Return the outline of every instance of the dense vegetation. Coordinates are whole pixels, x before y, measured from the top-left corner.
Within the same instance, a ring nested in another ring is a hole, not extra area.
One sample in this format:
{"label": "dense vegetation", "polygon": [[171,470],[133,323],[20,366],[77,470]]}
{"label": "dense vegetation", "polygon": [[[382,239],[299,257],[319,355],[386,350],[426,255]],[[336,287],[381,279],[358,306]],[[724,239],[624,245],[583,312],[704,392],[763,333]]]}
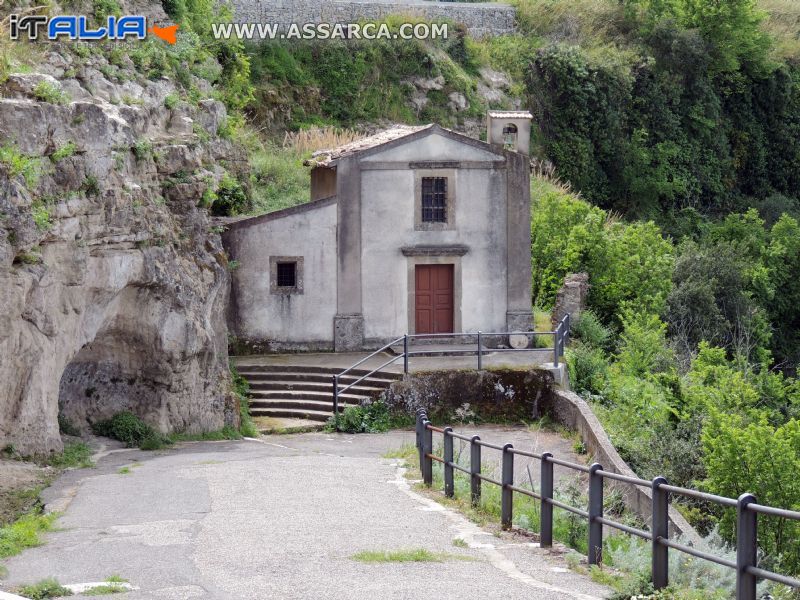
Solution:
{"label": "dense vegetation", "polygon": [[[755,492],[762,502],[784,507],[800,507],[800,488],[796,476],[800,463],[800,382],[793,377],[797,362],[797,322],[800,304],[796,282],[800,276],[800,224],[786,214],[770,227],[753,211],[731,214],[719,222],[702,221],[693,234],[676,241],[663,235],[653,222],[623,222],[557,185],[538,180],[534,193],[532,263],[536,302],[551,305],[557,286],[567,272],[584,271],[590,274],[589,311],[575,324],[575,341],[567,355],[572,386],[591,402],[623,457],[644,477],[665,476],[675,485],[698,486],[733,498],[747,491]],[[760,524],[762,549],[774,565],[795,572],[800,568],[797,525],[766,518]],[[733,533],[733,513],[698,503],[681,507],[692,522],[705,532],[717,525],[728,539]]]}

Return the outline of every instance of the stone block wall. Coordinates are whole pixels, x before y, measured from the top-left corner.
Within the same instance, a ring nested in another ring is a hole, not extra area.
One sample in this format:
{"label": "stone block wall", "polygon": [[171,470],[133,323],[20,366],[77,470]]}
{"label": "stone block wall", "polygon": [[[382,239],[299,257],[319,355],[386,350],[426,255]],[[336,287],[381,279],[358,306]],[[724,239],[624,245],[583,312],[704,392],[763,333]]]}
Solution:
{"label": "stone block wall", "polygon": [[516,12],[512,6],[495,3],[441,2],[418,0],[389,1],[385,0],[232,0],[236,23],[251,23],[278,24],[284,31],[290,24],[355,23],[363,19],[380,19],[392,14],[405,14],[423,17],[431,21],[447,20],[465,25],[470,34],[475,37],[493,36],[514,33]]}

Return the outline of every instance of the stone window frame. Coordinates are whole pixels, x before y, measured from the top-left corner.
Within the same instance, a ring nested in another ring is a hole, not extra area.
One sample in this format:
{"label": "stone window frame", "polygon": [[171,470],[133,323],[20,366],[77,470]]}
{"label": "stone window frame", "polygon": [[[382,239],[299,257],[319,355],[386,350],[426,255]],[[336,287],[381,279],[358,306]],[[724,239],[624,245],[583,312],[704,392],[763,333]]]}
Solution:
{"label": "stone window frame", "polygon": [[[417,231],[448,231],[456,229],[456,206],[458,199],[456,175],[457,169],[451,168],[444,169],[436,168],[414,169],[415,182],[414,187],[414,215],[415,223],[413,228]],[[446,222],[427,222],[422,220],[422,179],[431,177],[447,178]]]}
{"label": "stone window frame", "polygon": [[[281,295],[292,295],[304,293],[304,256],[269,256],[270,278],[270,293]],[[277,284],[277,269],[278,263],[296,263],[295,274],[295,286],[291,287],[279,287]]]}

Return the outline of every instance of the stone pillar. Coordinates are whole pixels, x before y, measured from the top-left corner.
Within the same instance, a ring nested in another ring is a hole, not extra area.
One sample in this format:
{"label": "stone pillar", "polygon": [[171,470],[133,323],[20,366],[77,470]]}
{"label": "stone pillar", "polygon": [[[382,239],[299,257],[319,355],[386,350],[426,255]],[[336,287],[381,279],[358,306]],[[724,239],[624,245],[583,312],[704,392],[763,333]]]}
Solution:
{"label": "stone pillar", "polygon": [[530,258],[531,238],[530,224],[531,220],[530,175],[529,157],[519,153],[506,151],[507,199],[507,331],[530,331],[533,327],[532,300],[532,279]]}
{"label": "stone pillar", "polygon": [[343,315],[338,314],[334,319],[334,348],[335,352],[349,352],[358,351],[363,348],[364,338],[364,319],[361,314]]}
{"label": "stone pillar", "polygon": [[552,316],[553,327],[555,328],[562,318],[567,314],[571,315],[573,325],[586,307],[586,302],[589,289],[588,277],[588,273],[579,273],[577,274],[568,274],[565,278],[564,284],[559,290],[557,294]]}
{"label": "stone pillar", "polygon": [[364,326],[362,310],[361,245],[361,173],[357,158],[342,158],[337,166],[336,190],[338,199],[337,206],[337,314],[334,319],[334,351],[357,351],[362,349],[364,341]]}

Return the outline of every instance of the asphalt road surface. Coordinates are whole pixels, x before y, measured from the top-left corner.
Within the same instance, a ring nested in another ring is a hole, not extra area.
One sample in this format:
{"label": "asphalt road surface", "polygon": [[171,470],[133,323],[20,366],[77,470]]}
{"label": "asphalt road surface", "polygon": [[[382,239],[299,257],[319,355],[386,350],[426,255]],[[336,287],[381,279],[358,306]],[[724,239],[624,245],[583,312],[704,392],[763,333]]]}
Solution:
{"label": "asphalt road surface", "polygon": [[[187,443],[161,453],[116,448],[102,453],[95,468],[67,472],[43,494],[49,510],[60,510],[59,530],[46,535],[47,543],[6,561],[8,576],[0,582],[3,591],[54,576],[63,584],[101,581],[114,574],[125,578],[136,588],[119,599],[325,599],[510,598],[552,600],[600,598],[609,594],[607,589],[567,569],[562,553],[541,550],[526,537],[483,530],[459,514],[414,491],[398,461],[381,457],[386,451],[413,442],[413,432],[394,432],[378,436],[312,433],[229,442]],[[477,430],[485,440],[512,441],[545,450],[555,446],[567,453],[571,443],[550,433],[490,427]],[[436,562],[400,563],[360,563],[351,557],[359,551],[417,549],[463,557]],[[459,538],[469,545],[465,548],[452,542]]]}

